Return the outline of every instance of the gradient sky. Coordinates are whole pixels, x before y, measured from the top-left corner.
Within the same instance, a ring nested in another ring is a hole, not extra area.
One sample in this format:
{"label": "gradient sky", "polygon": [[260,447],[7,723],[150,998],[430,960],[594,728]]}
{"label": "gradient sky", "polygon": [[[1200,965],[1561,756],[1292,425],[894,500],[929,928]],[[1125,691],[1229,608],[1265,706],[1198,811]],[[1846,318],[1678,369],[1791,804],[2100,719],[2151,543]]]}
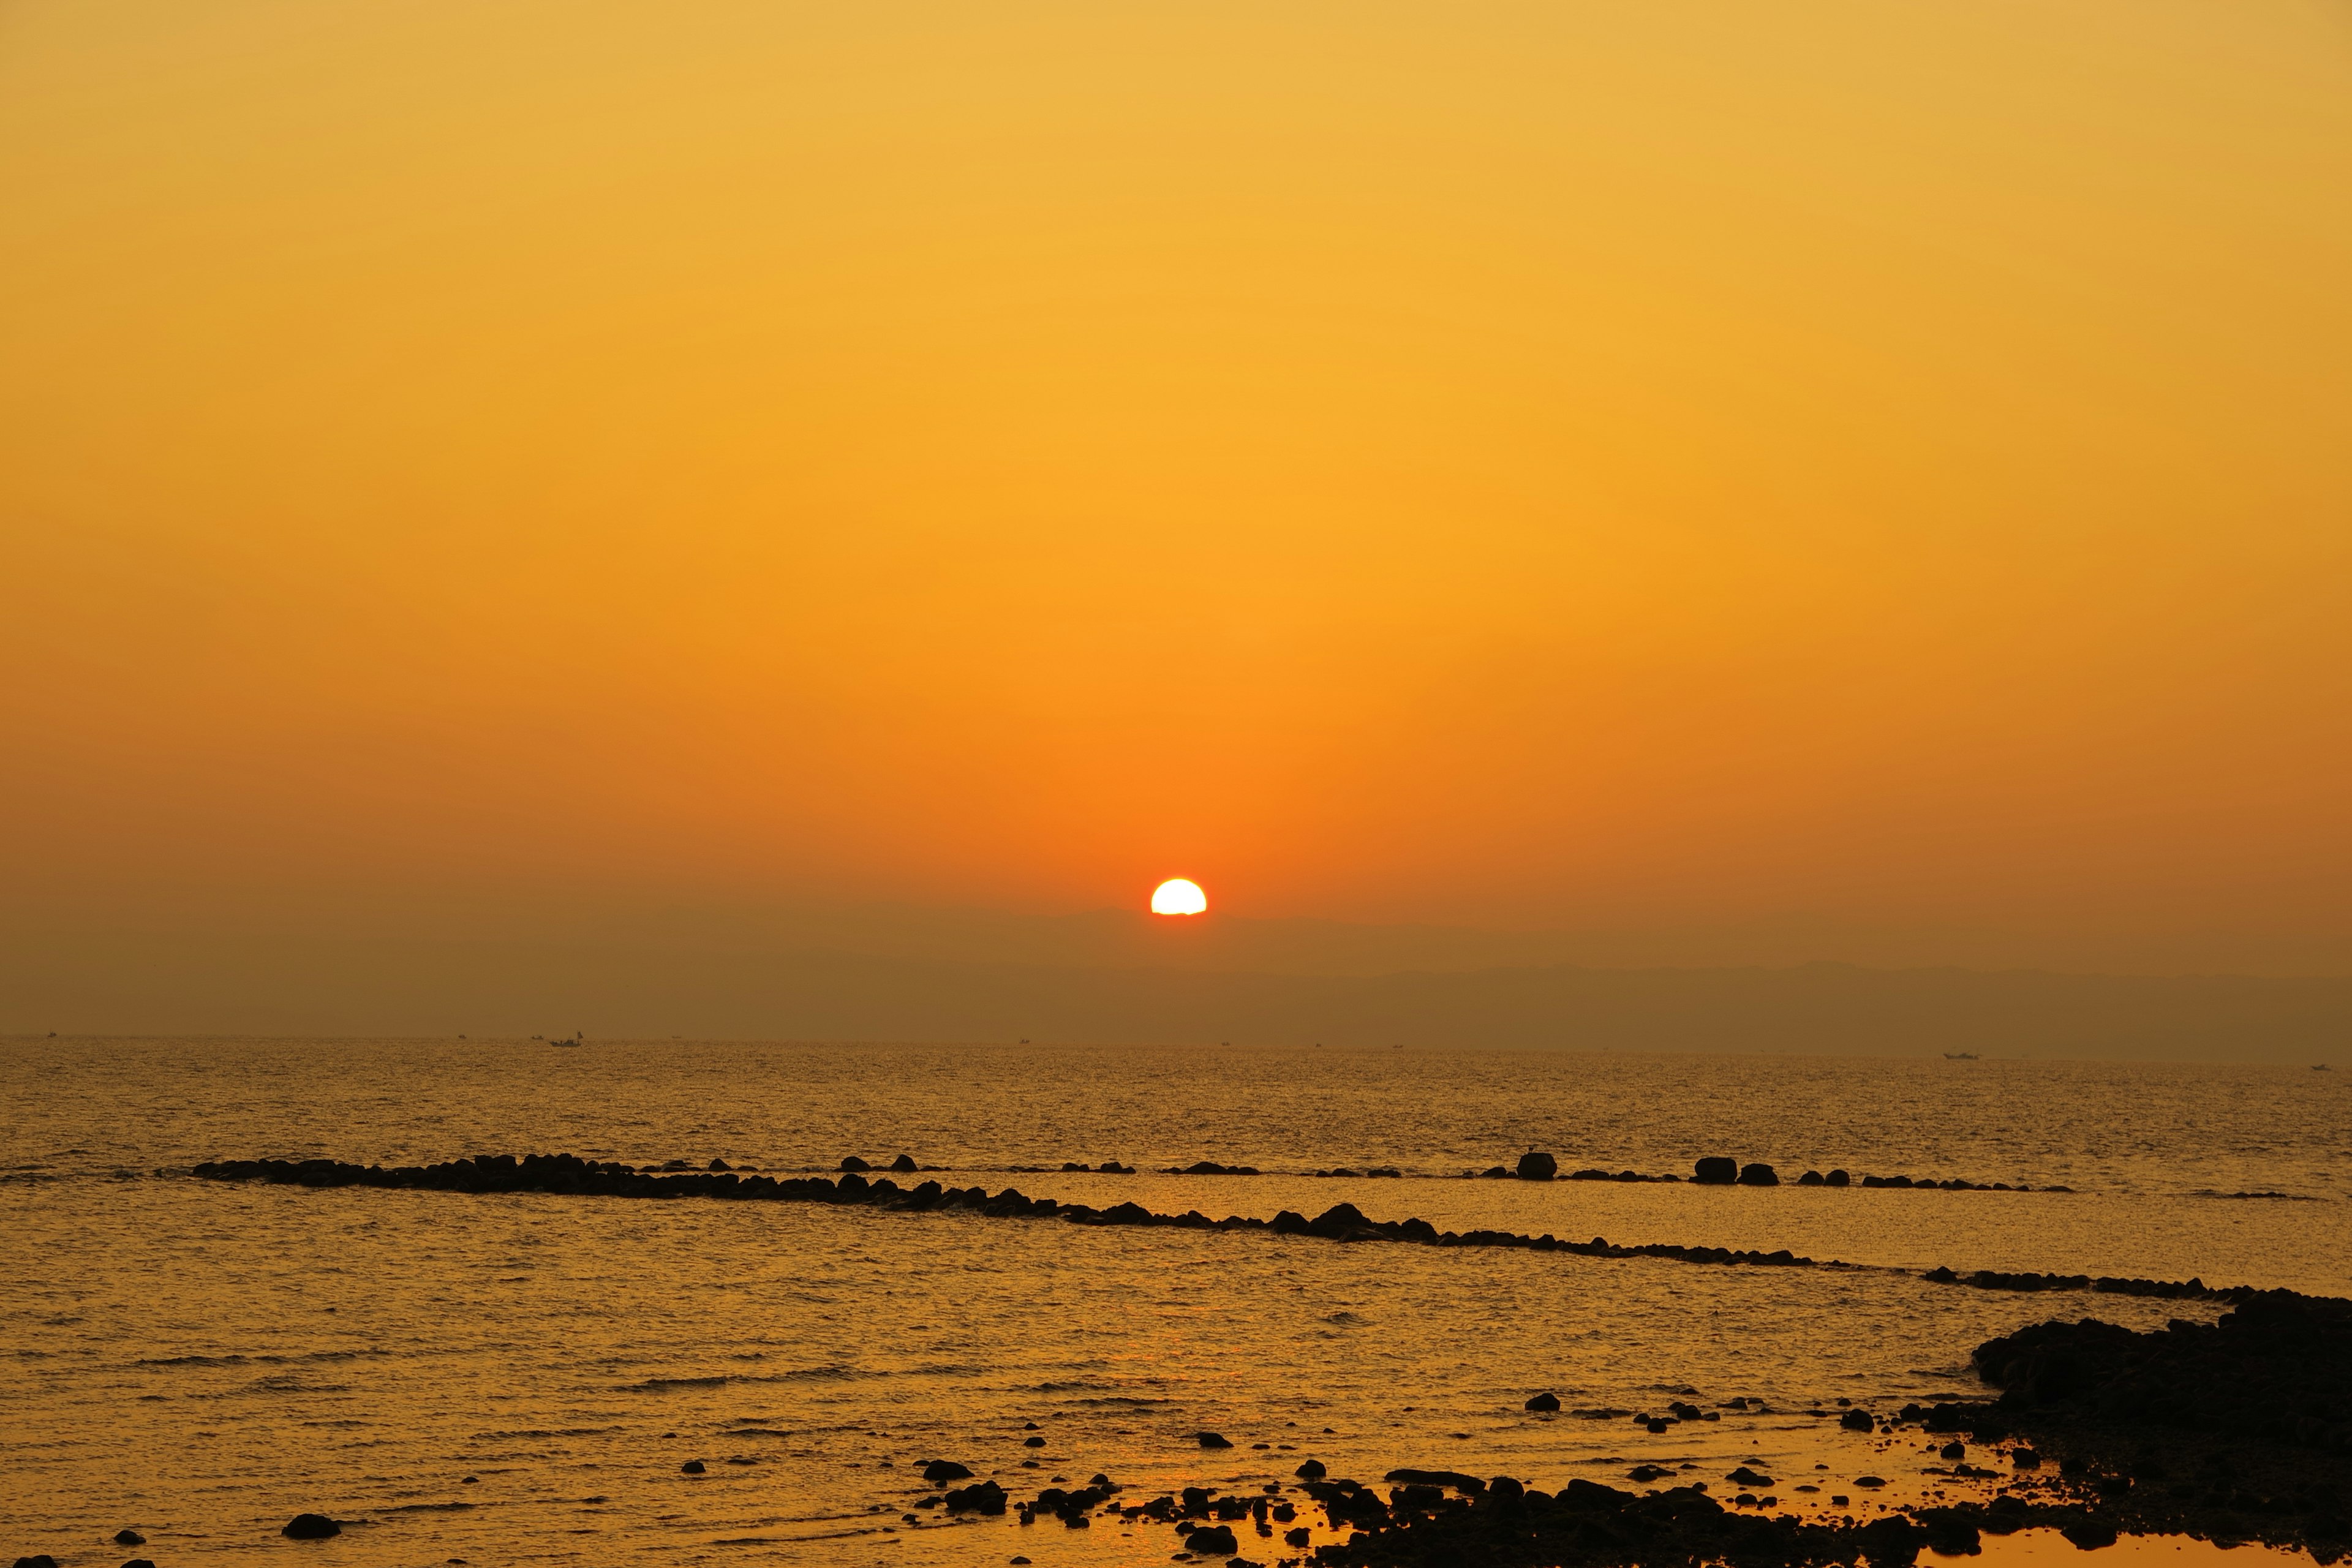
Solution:
{"label": "gradient sky", "polygon": [[1038,910],[1138,906],[1161,876],[1192,875],[1224,911],[1529,928],[1695,930],[1796,917],[1844,931],[1976,932],[1939,955],[2090,966],[2352,972],[2352,17],[2336,0],[1656,0],[1519,4],[409,0],[5,0],[0,5],[0,855],[16,920],[325,919],[377,901],[888,900]]}

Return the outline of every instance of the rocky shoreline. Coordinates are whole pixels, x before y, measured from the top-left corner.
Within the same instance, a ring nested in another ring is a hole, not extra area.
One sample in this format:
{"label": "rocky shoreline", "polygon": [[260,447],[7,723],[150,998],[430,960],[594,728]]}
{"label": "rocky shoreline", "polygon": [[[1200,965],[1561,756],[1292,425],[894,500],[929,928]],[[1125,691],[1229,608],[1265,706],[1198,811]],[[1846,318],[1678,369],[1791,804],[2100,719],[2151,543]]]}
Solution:
{"label": "rocky shoreline", "polygon": [[[660,1171],[558,1153],[481,1156],[425,1166],[366,1166],[328,1160],[242,1160],[201,1163],[190,1173],[200,1179],[228,1182],[256,1181],[315,1188],[365,1187],[488,1194],[523,1192],[628,1198],[814,1203],[870,1206],[896,1212],[962,1211],[994,1218],[1051,1218],[1094,1226],[1157,1226],[1316,1237],[1340,1242],[1395,1242],[1431,1246],[1520,1248],[1608,1258],[1654,1258],[1699,1265],[1853,1269],[1874,1267],[1801,1257],[1787,1249],[1738,1249],[1664,1243],[1618,1245],[1600,1237],[1584,1241],[1486,1229],[1455,1233],[1418,1218],[1374,1222],[1350,1203],[1338,1204],[1313,1219],[1286,1209],[1270,1219],[1233,1215],[1216,1221],[1196,1210],[1171,1216],[1129,1202],[1105,1208],[1029,1197],[1016,1189],[956,1188],[929,1179],[911,1187],[852,1168],[839,1176],[777,1176],[735,1172],[716,1159],[706,1171],[680,1171],[673,1161]],[[2165,1299],[2239,1301],[2257,1293],[2248,1287],[2211,1288],[2198,1280],[2163,1281],[2132,1278],[1957,1272],[1940,1268],[1917,1276],[1931,1282],[1992,1289],[2075,1290]],[[912,1158],[901,1155],[893,1168],[904,1174],[919,1173]]]}

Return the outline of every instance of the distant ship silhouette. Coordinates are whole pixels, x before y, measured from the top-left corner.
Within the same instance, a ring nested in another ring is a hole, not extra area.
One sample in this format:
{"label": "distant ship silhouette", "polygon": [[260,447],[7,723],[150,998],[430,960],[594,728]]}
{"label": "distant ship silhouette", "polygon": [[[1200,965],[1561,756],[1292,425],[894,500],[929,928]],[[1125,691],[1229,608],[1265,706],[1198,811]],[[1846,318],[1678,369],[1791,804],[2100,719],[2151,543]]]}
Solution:
{"label": "distant ship silhouette", "polygon": [[1975,1060],[1979,1059],[1976,1053],[1965,1052],[1948,1052],[1943,1054],[1947,1060]]}

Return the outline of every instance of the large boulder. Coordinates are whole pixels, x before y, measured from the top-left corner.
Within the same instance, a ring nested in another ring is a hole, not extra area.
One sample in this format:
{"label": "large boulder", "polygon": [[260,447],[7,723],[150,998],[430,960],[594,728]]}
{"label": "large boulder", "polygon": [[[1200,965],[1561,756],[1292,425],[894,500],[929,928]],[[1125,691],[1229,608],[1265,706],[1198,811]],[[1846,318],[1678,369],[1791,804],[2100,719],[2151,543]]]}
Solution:
{"label": "large boulder", "polygon": [[1520,1180],[1549,1181],[1554,1178],[1558,1168],[1556,1160],[1550,1153],[1532,1151],[1522,1155],[1517,1163],[1516,1173]]}
{"label": "large boulder", "polygon": [[1738,1184],[1755,1186],[1771,1186],[1780,1184],[1775,1168],[1767,1163],[1752,1163],[1742,1167],[1738,1173]]}
{"label": "large boulder", "polygon": [[903,1173],[915,1172],[918,1168],[917,1163],[910,1154],[901,1153],[893,1161],[888,1168],[894,1172]]}
{"label": "large boulder", "polygon": [[1702,1184],[1732,1184],[1738,1180],[1739,1168],[1737,1161],[1727,1157],[1704,1157],[1696,1161],[1694,1181]]}
{"label": "large boulder", "polygon": [[1210,1556],[1230,1556],[1239,1552],[1237,1538],[1230,1526],[1217,1525],[1193,1531],[1185,1540],[1186,1548],[1196,1555]]}
{"label": "large boulder", "polygon": [[837,1168],[840,1172],[850,1173],[861,1173],[868,1171],[872,1168],[868,1163],[855,1154],[844,1158]]}

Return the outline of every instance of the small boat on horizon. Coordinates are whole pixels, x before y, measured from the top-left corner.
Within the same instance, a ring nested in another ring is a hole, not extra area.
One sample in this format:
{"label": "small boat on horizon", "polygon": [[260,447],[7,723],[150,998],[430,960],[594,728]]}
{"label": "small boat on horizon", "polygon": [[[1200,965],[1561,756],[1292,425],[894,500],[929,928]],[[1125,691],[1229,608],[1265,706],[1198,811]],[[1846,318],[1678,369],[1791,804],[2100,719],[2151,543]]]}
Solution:
{"label": "small boat on horizon", "polygon": [[1948,1060],[1975,1060],[1979,1059],[1978,1054],[1969,1052],[1946,1052],[1943,1057]]}

